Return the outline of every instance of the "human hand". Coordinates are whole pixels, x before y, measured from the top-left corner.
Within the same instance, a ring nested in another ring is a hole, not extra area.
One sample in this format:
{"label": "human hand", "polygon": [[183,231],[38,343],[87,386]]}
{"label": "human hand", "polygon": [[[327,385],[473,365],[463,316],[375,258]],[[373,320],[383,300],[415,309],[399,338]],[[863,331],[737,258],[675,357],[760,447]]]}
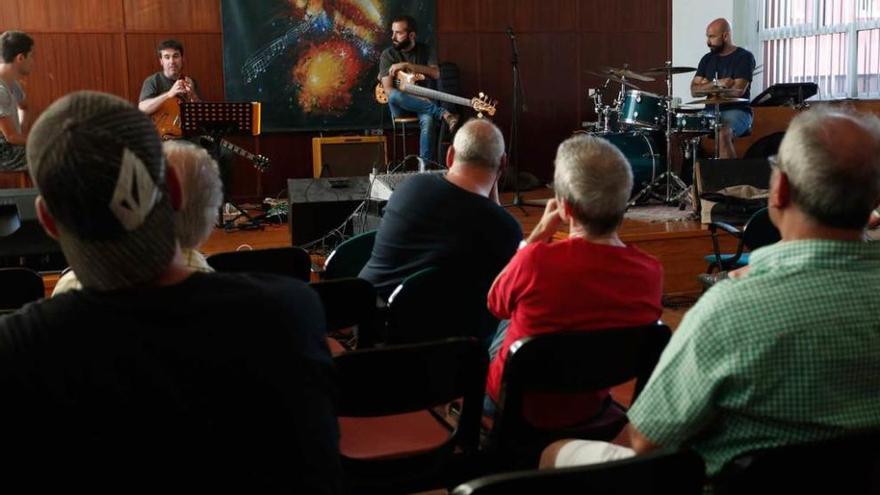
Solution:
{"label": "human hand", "polygon": [[548,202],[546,206],[542,217],[529,236],[527,243],[538,242],[549,242],[562,222],[562,218],[560,215],[560,210],[561,206],[556,198],[551,198]]}
{"label": "human hand", "polygon": [[389,75],[393,77],[399,71],[409,71],[409,63],[405,62],[399,62],[401,63],[396,63],[392,65],[389,69]]}

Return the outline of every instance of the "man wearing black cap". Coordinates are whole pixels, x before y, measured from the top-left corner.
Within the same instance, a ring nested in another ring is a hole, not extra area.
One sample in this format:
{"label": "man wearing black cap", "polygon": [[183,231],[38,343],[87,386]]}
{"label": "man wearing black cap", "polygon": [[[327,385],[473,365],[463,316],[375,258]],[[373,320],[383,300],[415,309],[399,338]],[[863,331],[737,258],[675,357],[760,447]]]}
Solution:
{"label": "man wearing black cap", "polygon": [[48,233],[57,238],[84,288],[32,304],[0,320],[0,420],[4,426],[4,449],[16,456],[3,472],[7,487],[27,480],[29,492],[83,488],[91,492],[207,491],[340,493],[337,426],[330,398],[330,357],[325,343],[323,310],[316,295],[303,283],[275,276],[197,273],[185,266],[175,237],[173,215],[181,200],[177,175],[165,166],[160,140],[149,119],[123,99],[100,93],[79,91],[54,102],[36,122],[27,142],[28,167],[41,195],[37,199],[38,216]]}

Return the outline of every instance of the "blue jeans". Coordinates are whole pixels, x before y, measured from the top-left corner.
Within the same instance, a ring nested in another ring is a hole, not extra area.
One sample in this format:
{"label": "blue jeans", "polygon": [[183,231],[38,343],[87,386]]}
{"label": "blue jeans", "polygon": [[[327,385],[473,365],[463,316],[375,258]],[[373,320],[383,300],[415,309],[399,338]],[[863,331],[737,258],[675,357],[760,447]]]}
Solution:
{"label": "blue jeans", "polygon": [[[753,116],[749,111],[737,108],[732,109],[722,109],[720,112],[721,123],[730,129],[735,137],[740,137],[752,128]],[[714,107],[707,106],[706,112],[710,114],[715,114]]]}
{"label": "blue jeans", "polygon": [[389,108],[393,118],[403,117],[407,113],[415,113],[419,119],[420,124],[419,157],[430,162],[436,161],[435,141],[437,132],[437,126],[445,111],[442,107],[429,100],[402,92],[396,89],[392,89],[389,96]]}
{"label": "blue jeans", "polygon": [[[510,320],[503,320],[499,322],[498,328],[488,350],[490,363],[497,356],[500,350],[506,336],[506,333],[510,324]],[[497,406],[487,393],[484,397],[483,415],[489,417],[494,417],[497,407]]]}

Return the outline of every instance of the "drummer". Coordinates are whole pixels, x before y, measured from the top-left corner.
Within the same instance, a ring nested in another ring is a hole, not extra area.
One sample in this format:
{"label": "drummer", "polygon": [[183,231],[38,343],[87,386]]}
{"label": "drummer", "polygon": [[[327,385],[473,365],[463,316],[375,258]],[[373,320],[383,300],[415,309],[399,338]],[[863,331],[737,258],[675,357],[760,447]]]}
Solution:
{"label": "drummer", "polygon": [[[730,89],[719,96],[725,97],[750,99],[750,87],[756,63],[753,54],[747,50],[733,44],[730,23],[723,17],[710,22],[706,30],[707,44],[711,52],[703,56],[699,63],[696,74],[691,84],[691,92],[694,97],[706,96],[708,91],[718,87]],[[748,101],[720,105],[720,118],[723,125],[719,132],[719,158],[735,158],[736,154],[733,144],[734,137],[739,137],[747,133],[751,128],[753,119],[752,112]],[[714,105],[706,104],[706,111],[714,114]]]}

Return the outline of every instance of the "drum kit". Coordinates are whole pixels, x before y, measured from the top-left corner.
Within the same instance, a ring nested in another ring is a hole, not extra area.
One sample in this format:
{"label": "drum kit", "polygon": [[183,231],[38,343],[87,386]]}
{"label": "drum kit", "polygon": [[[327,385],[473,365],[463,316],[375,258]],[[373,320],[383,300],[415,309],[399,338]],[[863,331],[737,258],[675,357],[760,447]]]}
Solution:
{"label": "drum kit", "polygon": [[[602,67],[587,73],[607,80],[603,87],[589,90],[588,94],[594,105],[598,120],[588,124],[589,134],[601,136],[620,149],[633,167],[634,185],[630,206],[653,198],[683,207],[689,190],[687,185],[672,171],[670,158],[673,136],[685,147],[685,154],[695,162],[697,146],[704,136],[714,134],[716,159],[719,152],[718,146],[721,123],[716,117],[722,104],[747,102],[747,99],[734,97],[733,91],[716,85],[704,92],[706,98],[690,102],[686,105],[706,105],[702,108],[680,106],[680,100],[672,97],[672,75],[695,72],[697,68],[672,66],[671,61],[662,66],[636,72],[626,67]],[[666,79],[667,95],[663,96],[641,90],[637,82],[653,82],[657,76]],[[612,82],[620,85],[615,100],[606,103],[604,92]],[[713,106],[715,111],[706,111]]]}

